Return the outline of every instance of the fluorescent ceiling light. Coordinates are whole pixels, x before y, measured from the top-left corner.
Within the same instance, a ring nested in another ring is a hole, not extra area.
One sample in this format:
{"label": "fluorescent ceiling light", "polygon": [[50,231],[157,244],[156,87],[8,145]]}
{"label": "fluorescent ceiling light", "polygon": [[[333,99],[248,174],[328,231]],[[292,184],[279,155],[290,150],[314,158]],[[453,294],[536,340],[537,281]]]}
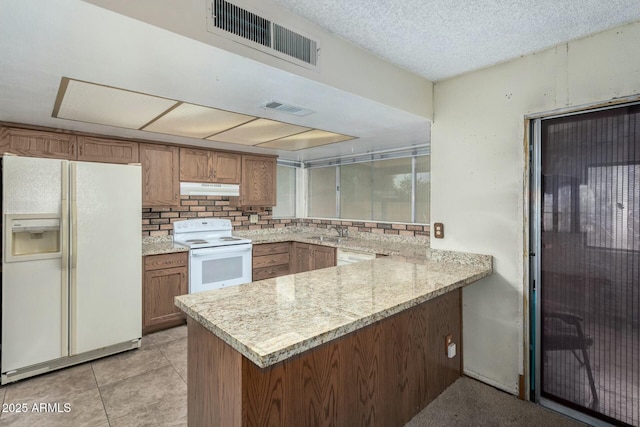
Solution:
{"label": "fluorescent ceiling light", "polygon": [[226,130],[255,119],[255,117],[240,114],[212,108],[186,103],[182,103],[143,128],[142,130],[166,134],[176,135],[203,139],[209,136]]}
{"label": "fluorescent ceiling light", "polygon": [[58,118],[133,129],[138,129],[177,103],[176,101],[135,92],[64,78],[61,84],[53,116]]}
{"label": "fluorescent ceiling light", "polygon": [[318,146],[354,139],[354,137],[320,130],[310,130],[310,131],[291,136],[268,142],[258,145],[261,147],[265,147],[292,151],[315,147]]}
{"label": "fluorescent ceiling light", "polygon": [[234,128],[207,138],[210,140],[247,145],[254,145],[296,134],[310,130],[310,128],[264,119],[258,119]]}
{"label": "fluorescent ceiling light", "polygon": [[[65,78],[61,81],[52,116],[59,118],[186,137],[244,145],[258,146],[293,151],[354,139],[353,137],[301,126],[188,103],[97,84]],[[278,103],[278,105],[290,108],[294,107]]]}

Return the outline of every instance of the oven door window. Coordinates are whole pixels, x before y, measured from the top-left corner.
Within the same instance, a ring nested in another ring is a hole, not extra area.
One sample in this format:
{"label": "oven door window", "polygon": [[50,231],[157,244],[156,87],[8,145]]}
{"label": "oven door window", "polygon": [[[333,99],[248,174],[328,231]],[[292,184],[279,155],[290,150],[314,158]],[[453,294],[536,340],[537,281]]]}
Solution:
{"label": "oven door window", "polygon": [[243,271],[243,255],[221,259],[210,259],[202,261],[201,270],[201,278],[200,282],[204,284],[218,282],[224,282],[242,277]]}
{"label": "oven door window", "polygon": [[252,250],[251,245],[240,245],[236,246],[223,248],[207,248],[192,250],[190,259],[189,286],[189,292],[192,293],[214,289],[251,282]]}

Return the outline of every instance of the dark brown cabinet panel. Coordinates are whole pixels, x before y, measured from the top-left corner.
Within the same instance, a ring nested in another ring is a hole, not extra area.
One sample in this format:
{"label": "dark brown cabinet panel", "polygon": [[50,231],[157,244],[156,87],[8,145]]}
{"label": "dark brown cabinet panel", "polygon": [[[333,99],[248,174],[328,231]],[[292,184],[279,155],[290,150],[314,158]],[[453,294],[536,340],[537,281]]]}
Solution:
{"label": "dark brown cabinet panel", "polygon": [[324,268],[336,266],[336,249],[331,247],[295,242],[293,246],[292,273],[297,273]]}
{"label": "dark brown cabinet panel", "polygon": [[188,261],[187,252],[174,254],[152,255],[144,257],[143,302],[143,322],[142,329],[144,334],[175,326],[184,323],[185,318],[183,314],[174,304],[174,297],[188,293],[188,272],[187,267]]}
{"label": "dark brown cabinet panel", "polygon": [[312,270],[311,269],[311,246],[313,245],[302,243],[294,242],[293,246],[292,273],[298,273]]}
{"label": "dark brown cabinet panel", "polygon": [[0,130],[0,154],[9,153],[26,156],[75,160],[77,156],[77,145],[76,136],[69,134],[18,128],[2,127]]}
{"label": "dark brown cabinet panel", "polygon": [[318,269],[336,266],[336,250],[335,248],[317,245],[312,245],[312,269]]}
{"label": "dark brown cabinet panel", "polygon": [[179,147],[155,144],[140,144],[140,160],[142,164],[142,195],[143,207],[168,206],[175,206],[179,205]]}
{"label": "dark brown cabinet panel", "polygon": [[240,203],[242,206],[259,207],[268,207],[275,206],[276,202],[276,185],[277,175],[276,158],[270,157],[246,155],[242,155],[242,178],[240,196]]}
{"label": "dark brown cabinet panel", "polygon": [[138,143],[134,142],[107,139],[83,136],[78,136],[78,154],[77,159],[81,161],[127,164],[130,163],[138,163],[139,155],[139,150]]}

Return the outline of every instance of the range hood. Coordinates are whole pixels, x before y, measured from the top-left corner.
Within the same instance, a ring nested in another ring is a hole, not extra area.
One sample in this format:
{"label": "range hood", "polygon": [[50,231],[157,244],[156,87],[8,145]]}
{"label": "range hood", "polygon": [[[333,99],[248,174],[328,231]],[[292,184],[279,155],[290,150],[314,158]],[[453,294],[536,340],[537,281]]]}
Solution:
{"label": "range hood", "polygon": [[180,195],[194,195],[217,196],[239,196],[239,184],[227,184],[207,183],[185,182],[180,182]]}

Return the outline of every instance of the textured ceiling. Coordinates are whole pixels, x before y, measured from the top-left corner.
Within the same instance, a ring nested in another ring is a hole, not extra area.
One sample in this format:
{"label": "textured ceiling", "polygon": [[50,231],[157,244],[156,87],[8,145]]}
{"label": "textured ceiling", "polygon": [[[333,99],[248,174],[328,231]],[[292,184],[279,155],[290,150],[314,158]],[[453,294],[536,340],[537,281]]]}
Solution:
{"label": "textured ceiling", "polygon": [[473,0],[455,1],[433,0],[273,0],[273,1],[325,29],[391,62],[425,77],[430,80],[436,81],[501,62],[627,23],[640,20],[640,0]]}

